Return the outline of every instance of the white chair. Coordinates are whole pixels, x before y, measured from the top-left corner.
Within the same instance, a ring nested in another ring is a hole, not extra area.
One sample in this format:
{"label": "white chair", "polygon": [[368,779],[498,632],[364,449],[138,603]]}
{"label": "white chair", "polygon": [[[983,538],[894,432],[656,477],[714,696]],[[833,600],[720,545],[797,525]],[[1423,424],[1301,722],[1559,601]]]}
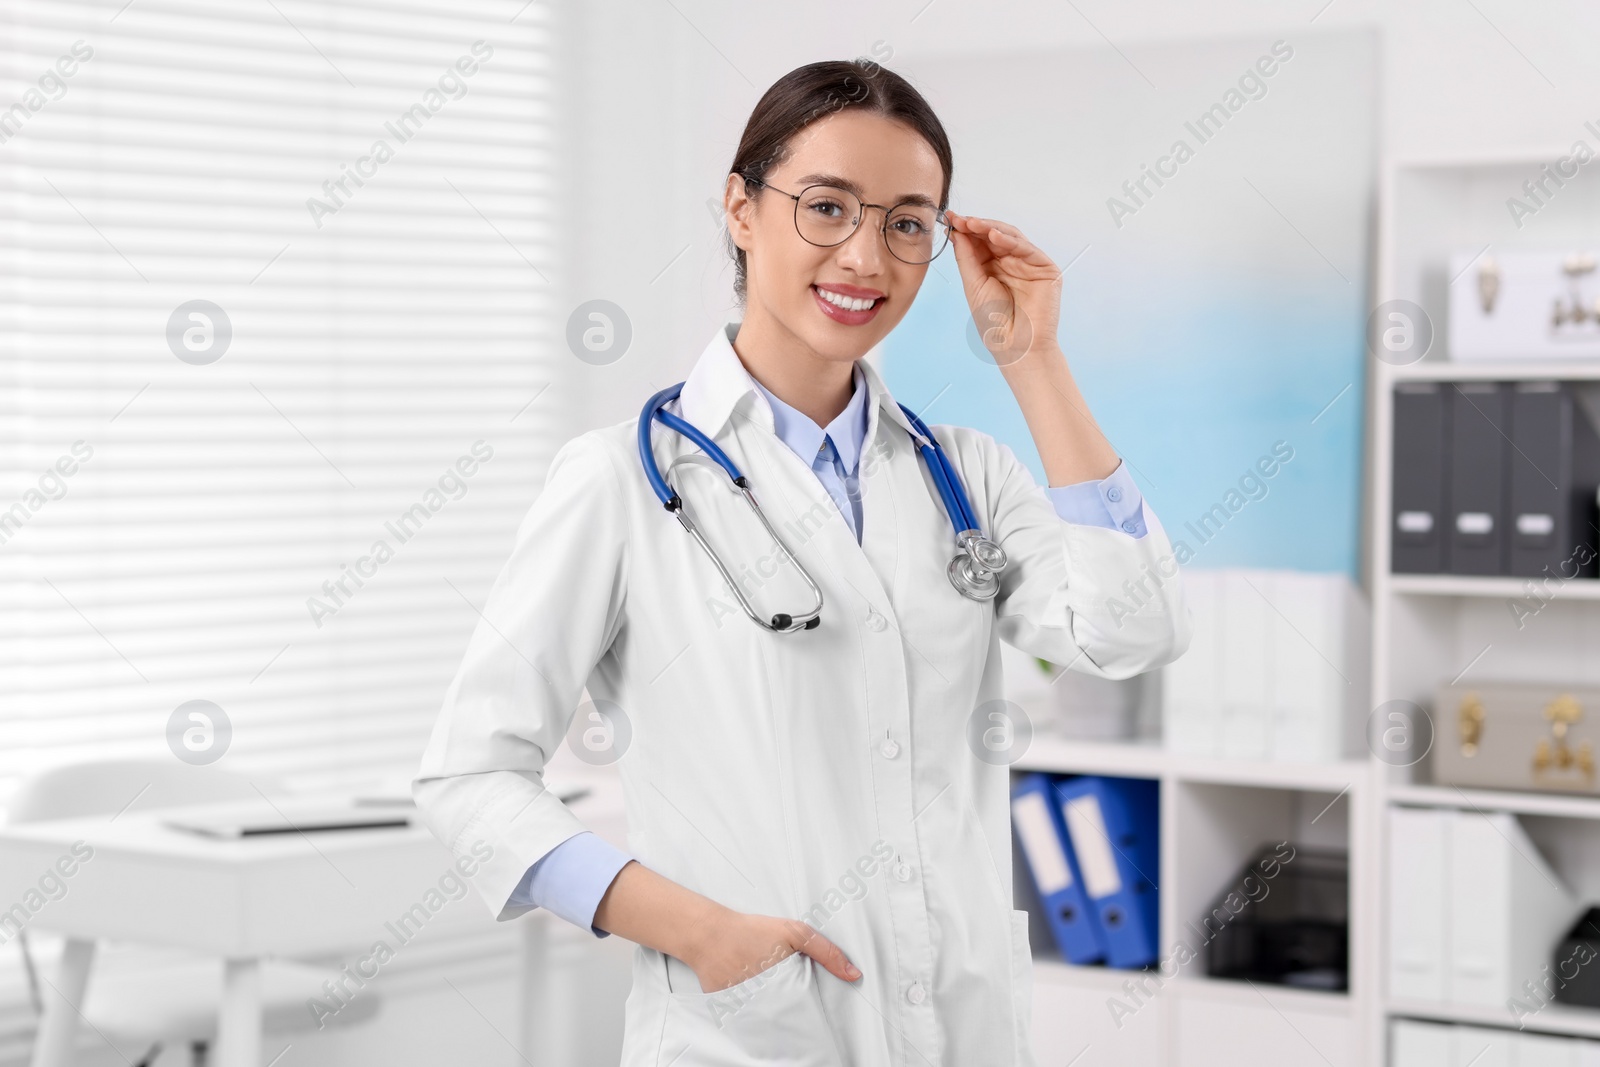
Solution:
{"label": "white chair", "polygon": [[[116,944],[101,944],[84,1004],[78,1006],[83,1019],[114,1044],[138,1054],[137,1067],[148,1067],[164,1046],[188,1047],[195,1067],[203,1067],[216,1036],[222,981],[222,961],[191,953]],[[14,824],[170,807],[259,798],[257,787],[244,777],[210,767],[193,767],[174,761],[121,760],[66,765],[31,777],[14,793],[7,821]],[[271,1034],[316,1028],[306,1002],[312,997],[325,998],[324,981],[335,976],[338,968],[286,960],[271,960],[262,972],[263,1030]],[[369,1019],[378,1010],[381,994],[369,988],[329,1020],[328,1025],[348,1025]],[[18,937],[36,1017],[43,1010],[32,949],[25,929]]]}

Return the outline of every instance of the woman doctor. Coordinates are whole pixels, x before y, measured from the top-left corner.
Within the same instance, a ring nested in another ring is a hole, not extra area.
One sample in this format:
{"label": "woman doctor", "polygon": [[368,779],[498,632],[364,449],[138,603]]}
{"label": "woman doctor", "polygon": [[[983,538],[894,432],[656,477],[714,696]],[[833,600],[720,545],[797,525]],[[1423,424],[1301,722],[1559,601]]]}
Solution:
{"label": "woman doctor", "polygon": [[[1169,541],[1090,414],[1056,339],[1062,272],[1011,224],[946,211],[953,157],[940,121],[906,80],[874,64],[822,62],[792,70],[763,95],[746,125],[723,195],[744,319],[716,332],[666,411],[707,436],[739,470],[783,546],[776,546],[726,472],[688,437],[658,422],[646,428],[653,465],[760,618],[754,618],[644,472],[636,420],[582,434],[559,449],[450,686],[413,788],[424,820],[459,855],[484,859],[473,882],[502,921],[541,905],[591,930],[637,942],[624,1034],[624,1065],[1029,1065],[1030,962],[1025,913],[1012,910],[1008,766],[1026,742],[1026,726],[1003,698],[999,641],[1096,676],[1121,679],[1168,663],[1188,646],[1189,627]],[[862,357],[900,322],[947,241],[986,344],[1024,414],[1052,488],[1041,488],[1008,448],[973,428],[933,427],[981,532],[999,546],[988,598],[965,595],[948,576],[959,522],[917,428]],[[627,854],[597,839],[543,783],[542,770],[570,731],[601,730],[615,747],[630,823]],[[585,685],[595,709],[573,721]],[[799,625],[821,596],[817,623]]]}

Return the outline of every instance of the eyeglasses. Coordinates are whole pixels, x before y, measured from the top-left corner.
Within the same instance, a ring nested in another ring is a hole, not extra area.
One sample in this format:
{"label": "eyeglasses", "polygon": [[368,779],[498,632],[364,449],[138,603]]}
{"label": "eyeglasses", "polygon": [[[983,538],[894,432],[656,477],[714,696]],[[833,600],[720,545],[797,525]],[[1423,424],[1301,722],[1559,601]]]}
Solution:
{"label": "eyeglasses", "polygon": [[850,190],[828,185],[809,185],[799,194],[791,194],[775,188],[758,178],[741,175],[745,180],[795,200],[795,227],[800,236],[809,243],[821,247],[834,247],[849,239],[858,227],[868,206],[878,208],[886,214],[882,233],[890,253],[903,262],[913,265],[927,264],[941,254],[949,241],[949,226],[943,210],[907,201],[891,207],[864,203]]}

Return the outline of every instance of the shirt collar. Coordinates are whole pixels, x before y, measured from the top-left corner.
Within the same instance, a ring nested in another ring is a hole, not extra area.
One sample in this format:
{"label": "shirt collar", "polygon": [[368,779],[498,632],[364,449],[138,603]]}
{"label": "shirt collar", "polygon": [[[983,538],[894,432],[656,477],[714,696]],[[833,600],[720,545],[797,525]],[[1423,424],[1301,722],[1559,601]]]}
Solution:
{"label": "shirt collar", "polygon": [[[732,321],[717,330],[685,380],[678,402],[680,415],[714,440],[736,412],[775,433],[777,421],[767,393],[749,374],[732,345],[741,324]],[[885,413],[909,434],[917,433],[886,387],[877,371],[863,359],[855,362],[859,372],[850,405],[855,405],[863,392],[862,407],[865,411],[862,436],[852,439],[849,433],[833,437],[843,460],[847,449],[854,446],[857,459],[867,433],[872,432],[875,411]],[[813,459],[822,437],[818,432],[806,461]],[[841,418],[850,413],[849,405]]]}
{"label": "shirt collar", "polygon": [[853,392],[845,408],[826,428],[818,426],[812,419],[775,395],[758,381],[753,382],[766,399],[772,410],[775,434],[809,464],[815,462],[825,437],[831,438],[845,472],[854,471],[867,426],[866,388],[862,373],[852,369]]}

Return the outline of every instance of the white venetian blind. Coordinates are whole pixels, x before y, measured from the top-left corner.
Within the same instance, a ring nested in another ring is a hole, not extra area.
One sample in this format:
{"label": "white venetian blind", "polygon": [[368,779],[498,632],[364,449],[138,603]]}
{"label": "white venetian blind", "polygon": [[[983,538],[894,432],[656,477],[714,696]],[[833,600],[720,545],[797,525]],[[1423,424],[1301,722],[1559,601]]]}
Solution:
{"label": "white venetian blind", "polygon": [[232,723],[232,740],[217,766],[309,786],[409,775],[486,594],[556,445],[553,377],[551,28],[547,6],[513,0],[12,0],[0,7],[0,809],[21,775],[64,761],[121,756],[168,757],[168,718],[186,701],[213,701]]}

